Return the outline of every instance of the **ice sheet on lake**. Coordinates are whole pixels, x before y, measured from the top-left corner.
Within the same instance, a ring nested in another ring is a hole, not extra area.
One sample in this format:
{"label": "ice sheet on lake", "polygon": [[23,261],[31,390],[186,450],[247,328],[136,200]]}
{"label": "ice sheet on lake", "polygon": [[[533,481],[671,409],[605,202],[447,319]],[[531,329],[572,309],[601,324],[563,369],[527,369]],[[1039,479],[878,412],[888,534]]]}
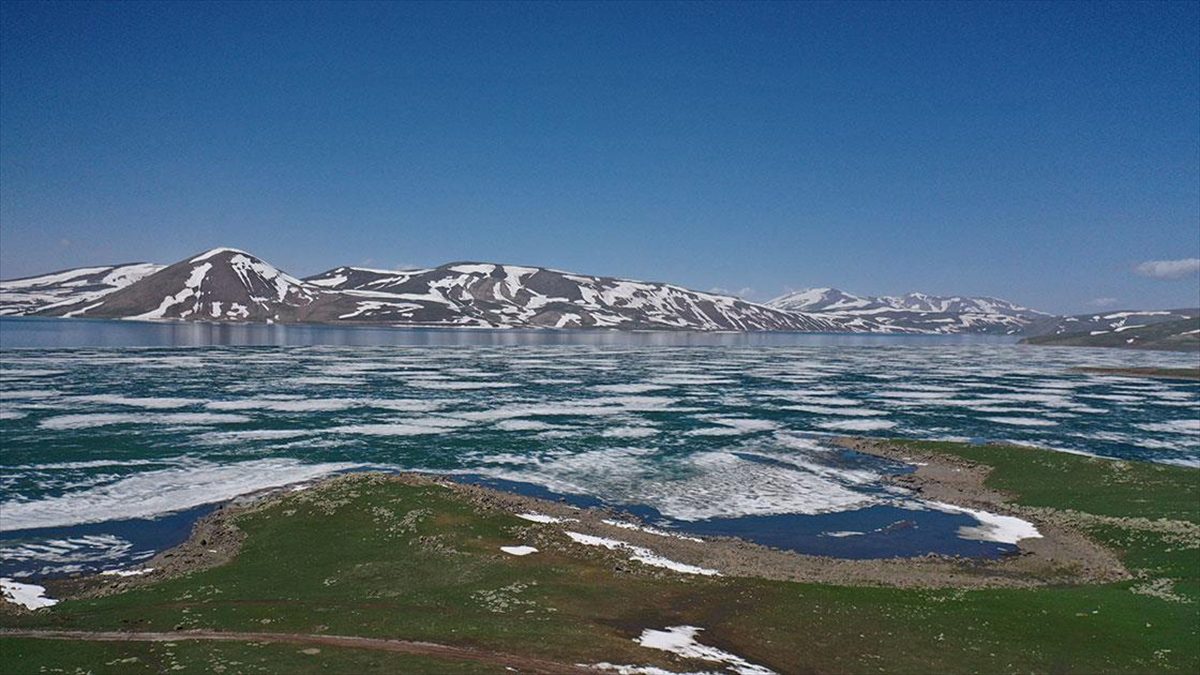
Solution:
{"label": "ice sheet on lake", "polygon": [[9,500],[0,504],[4,517],[0,521],[0,531],[66,526],[84,523],[149,517],[228,499],[254,491],[296,483],[360,466],[354,463],[305,463],[298,460],[280,458],[255,460],[224,464],[197,462],[189,466],[142,472],[106,485],[53,497],[24,501]]}

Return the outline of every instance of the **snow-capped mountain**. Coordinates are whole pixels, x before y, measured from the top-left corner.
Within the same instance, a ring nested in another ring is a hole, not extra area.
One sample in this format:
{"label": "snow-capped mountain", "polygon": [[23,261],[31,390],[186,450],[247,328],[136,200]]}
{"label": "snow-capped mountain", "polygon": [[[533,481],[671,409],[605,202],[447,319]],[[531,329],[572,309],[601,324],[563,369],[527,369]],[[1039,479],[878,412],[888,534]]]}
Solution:
{"label": "snow-capped mountain", "polygon": [[319,291],[252,255],[236,249],[217,248],[158,270],[118,290],[98,298],[82,298],[69,304],[63,302],[28,313],[46,316],[69,316],[91,318],[228,320],[249,321],[297,321],[303,319],[303,311],[317,296]]}
{"label": "snow-capped mountain", "polygon": [[305,279],[308,284],[340,293],[323,297],[318,304],[338,307],[337,320],[412,323],[426,325],[452,325],[529,327],[645,329],[843,331],[841,324],[799,312],[783,311],[729,296],[700,292],[669,284],[582,275],[537,267],[486,263],[463,262],[428,269],[398,272],[342,267]]}
{"label": "snow-capped mountain", "polygon": [[[53,302],[31,303],[23,290],[30,280],[7,281],[0,296],[0,310],[9,314],[150,320],[173,319],[223,321],[333,322],[434,326],[653,329],[755,331],[768,330],[845,331],[841,323],[799,312],[785,311],[727,296],[694,291],[674,285],[572,274],[543,268],[483,263],[458,263],[425,270],[387,271],[342,266],[302,281],[243,251],[220,247],[163,268],[156,267],[137,280],[103,294],[59,292]],[[79,277],[112,267],[73,271]],[[67,271],[56,277],[72,278]]]}
{"label": "snow-capped mountain", "polygon": [[0,282],[0,315],[52,316],[154,320],[345,323],[458,327],[521,328],[605,328],[630,330],[783,331],[809,332],[1042,334],[1112,330],[1191,316],[1185,310],[1165,312],[1119,312],[1087,317],[1056,317],[995,298],[909,294],[901,296],[860,296],[827,287],[790,293],[763,305],[730,296],[691,290],[672,284],[585,275],[539,267],[462,261],[427,269],[396,271],[343,266],[300,280],[247,252],[219,247],[168,266],[143,263],[77,269]]}
{"label": "snow-capped mountain", "polygon": [[813,288],[786,294],[768,302],[769,306],[785,310],[805,312],[837,320],[844,325],[872,332],[1022,334],[1029,326],[1039,321],[1052,318],[1047,314],[1026,308],[1007,301],[988,297],[934,296],[913,292],[902,296],[859,296],[832,288]]}
{"label": "snow-capped mountain", "polygon": [[163,268],[162,265],[147,263],[131,263],[120,265],[78,268],[32,277],[0,281],[0,315],[30,314],[42,310],[49,310],[64,305],[87,304],[123,288]]}

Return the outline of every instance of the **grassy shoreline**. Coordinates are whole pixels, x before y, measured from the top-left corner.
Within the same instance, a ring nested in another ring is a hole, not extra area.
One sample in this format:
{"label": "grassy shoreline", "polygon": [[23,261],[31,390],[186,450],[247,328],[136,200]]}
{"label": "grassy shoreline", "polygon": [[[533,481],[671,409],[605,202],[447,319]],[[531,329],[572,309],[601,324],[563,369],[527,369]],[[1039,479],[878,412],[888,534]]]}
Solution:
{"label": "grassy shoreline", "polygon": [[[1027,448],[895,441],[884,444],[888,452],[985,468],[983,484],[1001,496],[1001,507],[1073,530],[1115,552],[1131,575],[1123,581],[1028,588],[898,588],[856,583],[809,583],[733,575],[714,577],[680,574],[630,561],[627,553],[577,545],[564,535],[564,523],[531,523],[514,515],[508,502],[481,500],[433,482],[355,475],[265,501],[232,518],[245,537],[233,555],[169,578],[133,581],[113,594],[67,600],[46,611],[0,613],[0,626],[7,629],[162,632],[187,636],[192,631],[331,635],[424,641],[570,664],[617,663],[677,671],[722,670],[722,663],[684,658],[636,643],[643,631],[684,625],[704,627],[699,641],[778,672],[1194,672],[1200,668],[1200,473],[1195,469],[1103,460]],[[370,672],[369,659],[431,658],[331,647],[307,661],[300,645],[265,644],[281,661],[247,659],[248,643],[179,642],[171,649],[183,672],[210,671],[219,664],[230,672]],[[155,672],[166,644],[65,642],[0,636],[0,669],[15,674],[87,661],[95,672]],[[500,552],[500,545],[535,545],[538,553],[519,557]],[[435,673],[442,665],[432,663],[408,669]]]}

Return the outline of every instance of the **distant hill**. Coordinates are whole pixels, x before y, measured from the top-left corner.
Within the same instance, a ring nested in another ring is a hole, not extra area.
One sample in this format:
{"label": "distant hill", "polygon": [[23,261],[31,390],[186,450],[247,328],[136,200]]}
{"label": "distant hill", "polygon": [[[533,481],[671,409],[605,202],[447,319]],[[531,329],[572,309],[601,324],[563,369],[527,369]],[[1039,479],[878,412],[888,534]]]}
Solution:
{"label": "distant hill", "polygon": [[971,333],[1014,335],[1023,334],[1030,325],[1056,317],[1029,309],[1008,301],[989,297],[933,296],[920,293],[911,293],[901,296],[859,296],[834,288],[814,288],[790,293],[771,300],[766,304],[780,309],[812,313],[836,319],[846,325],[881,326],[889,332],[904,332],[946,334]]}
{"label": "distant hill", "polygon": [[140,276],[128,283],[91,282],[95,276],[114,268],[90,268],[0,283],[0,311],[12,315],[161,320],[345,323],[450,327],[525,328],[579,328],[839,332],[849,330],[835,321],[801,312],[785,311],[729,296],[695,291],[670,284],[581,275],[542,268],[486,263],[456,263],[425,270],[387,271],[340,267],[304,280],[289,275],[250,253],[230,248],[216,248],[165,267],[139,268]]}
{"label": "distant hill", "polygon": [[1026,338],[1022,342],[1030,345],[1110,347],[1180,351],[1200,351],[1200,310],[1166,310],[1155,312],[1119,312],[1106,315],[1084,315],[1077,317],[1064,317],[1055,326],[1055,330]]}
{"label": "distant hill", "polygon": [[764,304],[726,295],[692,290],[674,284],[578,274],[540,267],[481,262],[457,262],[426,269],[397,271],[345,266],[300,279],[245,251],[217,247],[169,265],[138,263],[81,268],[0,282],[0,315],[185,321],[325,323],[442,327],[814,332],[1025,335],[1031,344],[1080,344],[1145,348],[1188,349],[1199,340],[1191,329],[1200,310],[1133,311],[1060,318],[992,297],[938,296],[915,293],[899,296],[863,297],[828,287],[790,293]]}

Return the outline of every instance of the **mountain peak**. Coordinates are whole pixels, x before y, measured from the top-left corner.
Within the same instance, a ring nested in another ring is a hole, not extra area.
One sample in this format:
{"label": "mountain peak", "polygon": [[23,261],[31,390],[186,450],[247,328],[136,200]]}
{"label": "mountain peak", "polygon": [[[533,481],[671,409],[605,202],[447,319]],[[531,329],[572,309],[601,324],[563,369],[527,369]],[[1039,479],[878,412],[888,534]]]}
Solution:
{"label": "mountain peak", "polygon": [[222,254],[240,254],[256,260],[262,260],[243,250],[229,247],[216,247],[199,254],[189,260],[189,262],[194,263],[201,262]]}

